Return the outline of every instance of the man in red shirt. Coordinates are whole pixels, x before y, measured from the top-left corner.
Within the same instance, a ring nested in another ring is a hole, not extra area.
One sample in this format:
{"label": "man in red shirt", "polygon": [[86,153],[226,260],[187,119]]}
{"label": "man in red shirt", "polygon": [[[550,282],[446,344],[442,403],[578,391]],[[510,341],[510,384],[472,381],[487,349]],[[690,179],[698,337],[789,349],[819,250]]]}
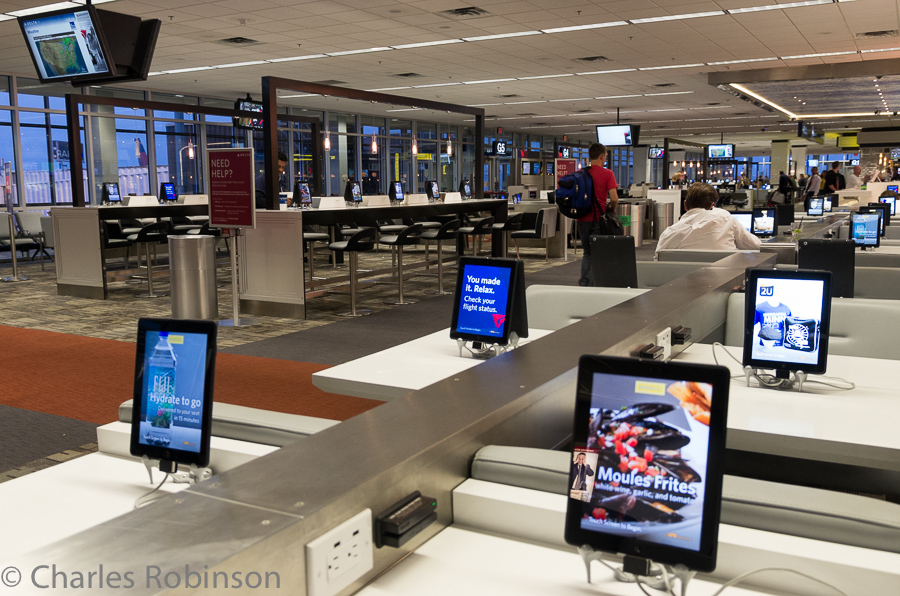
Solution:
{"label": "man in red shirt", "polygon": [[600,220],[602,215],[610,210],[614,215],[618,201],[616,180],[612,171],[604,167],[607,156],[607,151],[604,145],[596,143],[589,147],[589,156],[591,164],[587,169],[591,176],[593,184],[594,197],[592,213],[577,219],[577,230],[582,244],[583,256],[579,286],[592,286],[592,276],[590,246],[590,236],[601,234]]}

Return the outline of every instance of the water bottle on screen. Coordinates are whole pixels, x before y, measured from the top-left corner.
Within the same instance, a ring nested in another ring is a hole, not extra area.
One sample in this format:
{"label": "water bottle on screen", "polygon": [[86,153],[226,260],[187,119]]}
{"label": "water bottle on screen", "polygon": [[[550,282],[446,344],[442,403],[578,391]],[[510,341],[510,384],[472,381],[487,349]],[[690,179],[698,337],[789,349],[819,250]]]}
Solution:
{"label": "water bottle on screen", "polygon": [[168,340],[168,332],[161,331],[156,345],[149,359],[148,382],[148,392],[147,420],[150,424],[150,443],[159,446],[168,446],[172,439],[172,427],[175,411],[174,403],[175,397],[175,381],[176,357],[172,346]]}

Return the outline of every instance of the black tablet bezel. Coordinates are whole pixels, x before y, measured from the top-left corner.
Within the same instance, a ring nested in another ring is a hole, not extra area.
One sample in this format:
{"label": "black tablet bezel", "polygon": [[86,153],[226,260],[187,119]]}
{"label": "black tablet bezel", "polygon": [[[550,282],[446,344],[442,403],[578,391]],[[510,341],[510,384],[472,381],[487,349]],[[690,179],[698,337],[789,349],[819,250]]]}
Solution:
{"label": "black tablet bezel", "polygon": [[[510,335],[513,330],[515,290],[518,279],[518,269],[516,259],[465,256],[458,259],[458,272],[455,286],[450,333],[451,339],[461,339],[467,341],[480,342],[488,344],[507,345]],[[506,315],[500,336],[483,335],[457,331],[459,316],[462,289],[463,289],[465,269],[467,265],[498,267],[510,270],[507,298],[505,310]]]}
{"label": "black tablet bezel", "polygon": [[[807,211],[807,216],[824,216],[824,197],[820,197],[811,197],[809,200],[809,207]],[[818,202],[820,208],[816,209],[813,208],[813,203],[814,201]]]}
{"label": "black tablet bezel", "polygon": [[[138,332],[133,397],[130,448],[131,455],[139,457],[145,455],[154,460],[164,460],[189,465],[207,466],[209,462],[213,399],[213,384],[215,373],[216,340],[218,327],[214,321],[141,318],[138,322]],[[201,334],[207,336],[200,448],[199,452],[194,452],[143,444],[139,441],[141,414],[143,407],[144,366],[146,350],[154,348],[146,343],[147,331],[165,331],[171,334]]]}
{"label": "black tablet bezel", "polygon": [[[764,207],[766,208],[754,208],[752,211],[753,215],[751,219],[751,234],[761,238],[768,238],[777,236],[778,227],[777,218],[777,210],[774,208]],[[755,222],[757,218],[757,212],[767,212],[771,210],[772,211],[773,225],[773,230],[769,233],[760,233],[752,230],[755,226],[753,222]]]}
{"label": "black tablet bezel", "polygon": [[583,355],[579,361],[573,436],[574,447],[587,445],[594,373],[708,383],[714,388],[710,411],[709,441],[705,479],[700,548],[696,551],[621,536],[582,529],[580,523],[584,513],[583,503],[567,497],[565,536],[567,542],[576,546],[589,545],[598,550],[647,558],[659,563],[676,565],[680,563],[694,570],[708,572],[715,570],[716,562],[726,441],[727,411],[730,371],[723,366],[674,362],[663,362],[607,356]]}
{"label": "black tablet bezel", "polygon": [[[746,269],[745,289],[744,337],[742,365],[754,368],[790,371],[803,371],[809,373],[820,374],[825,372],[827,363],[832,291],[832,276],[831,271],[809,270]],[[791,279],[820,280],[824,282],[822,312],[819,328],[819,351],[817,363],[813,364],[757,359],[752,357],[753,339],[753,331],[755,316],[755,300],[759,278],[772,279]]]}
{"label": "black tablet bezel", "polygon": [[[883,217],[883,211],[879,209],[875,211],[864,211],[850,212],[849,228],[848,233],[849,239],[853,240],[854,244],[858,247],[863,247],[867,249],[880,247],[880,243],[884,227],[881,220]],[[876,236],[876,242],[872,244],[861,242],[857,242],[857,239],[853,236],[854,220],[858,215],[866,215],[876,213],[878,214],[878,220],[879,232]]]}

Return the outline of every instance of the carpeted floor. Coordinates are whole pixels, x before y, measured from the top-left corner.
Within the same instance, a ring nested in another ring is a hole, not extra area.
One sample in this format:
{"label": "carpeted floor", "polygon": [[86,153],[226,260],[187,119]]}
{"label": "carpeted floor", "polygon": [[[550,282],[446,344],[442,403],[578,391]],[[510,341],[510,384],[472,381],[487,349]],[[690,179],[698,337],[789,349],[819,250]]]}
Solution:
{"label": "carpeted floor", "polygon": [[[134,372],[135,344],[130,343],[42,331],[0,326],[0,345],[16,346],[4,359],[4,368],[16,373],[6,376],[0,404],[97,424],[104,424],[118,419],[117,410],[121,402],[132,397]],[[311,375],[328,366],[298,362],[289,362],[247,355],[221,354],[216,358],[215,401],[289,413],[343,420],[376,406],[379,402],[325,393],[312,385]]]}

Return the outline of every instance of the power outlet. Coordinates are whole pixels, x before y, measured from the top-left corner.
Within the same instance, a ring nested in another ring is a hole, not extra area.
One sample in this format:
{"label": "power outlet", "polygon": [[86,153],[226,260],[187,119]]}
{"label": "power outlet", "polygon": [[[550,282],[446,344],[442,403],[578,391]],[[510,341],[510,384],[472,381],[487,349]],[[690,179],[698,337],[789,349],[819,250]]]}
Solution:
{"label": "power outlet", "polygon": [[672,354],[672,331],[669,326],[657,334],[656,339],[656,345],[663,348],[663,360],[666,361],[670,359]]}
{"label": "power outlet", "polygon": [[372,513],[370,509],[366,509],[313,541],[306,545],[306,560],[308,596],[334,596],[373,568],[373,554]]}

